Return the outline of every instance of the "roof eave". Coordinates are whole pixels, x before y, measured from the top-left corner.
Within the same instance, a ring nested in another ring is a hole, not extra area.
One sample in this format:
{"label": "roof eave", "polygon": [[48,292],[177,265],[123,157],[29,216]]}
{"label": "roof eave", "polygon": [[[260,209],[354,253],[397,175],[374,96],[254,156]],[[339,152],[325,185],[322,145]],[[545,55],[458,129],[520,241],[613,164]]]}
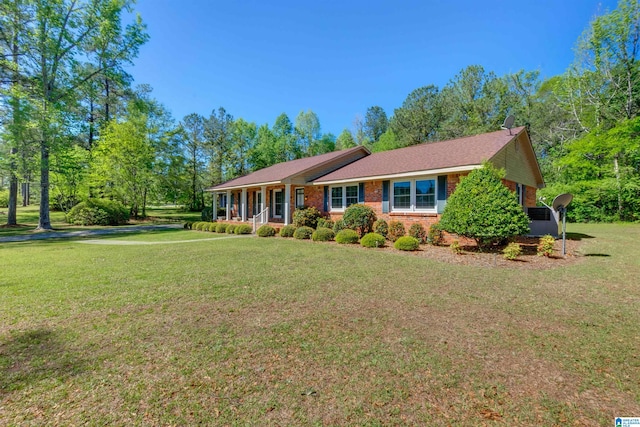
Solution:
{"label": "roof eave", "polygon": [[452,167],[406,172],[392,174],[388,174],[357,177],[344,179],[325,181],[314,181],[312,185],[332,185],[344,183],[348,183],[368,181],[385,180],[416,177],[416,176],[435,175],[453,173],[470,171],[472,170],[481,168],[483,164],[470,164],[472,165],[467,165]]}

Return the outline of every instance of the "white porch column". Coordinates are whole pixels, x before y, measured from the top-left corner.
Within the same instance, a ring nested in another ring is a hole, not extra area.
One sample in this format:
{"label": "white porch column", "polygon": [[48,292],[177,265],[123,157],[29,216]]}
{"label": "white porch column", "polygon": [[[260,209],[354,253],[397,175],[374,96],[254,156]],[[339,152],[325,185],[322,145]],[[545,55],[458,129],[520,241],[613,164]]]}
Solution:
{"label": "white porch column", "polygon": [[248,189],[244,188],[242,189],[240,205],[241,213],[241,219],[244,223],[247,219],[247,214],[246,216],[247,208],[246,210],[247,202],[247,190]]}
{"label": "white porch column", "polygon": [[290,210],[291,187],[291,184],[285,184],[284,205],[284,224],[289,226],[290,222],[291,213]]}
{"label": "white porch column", "polygon": [[231,209],[230,205],[231,199],[231,191],[227,190],[226,195],[226,220],[229,221],[231,216]]}
{"label": "white porch column", "polygon": [[[267,205],[266,204],[266,186],[261,186],[261,203],[260,210],[261,212],[264,211]],[[266,217],[267,222],[268,222],[270,217],[270,213],[268,211]]]}
{"label": "white porch column", "polygon": [[218,197],[218,193],[216,192],[213,193],[212,202],[213,218],[213,222],[217,220],[217,208],[218,202],[217,204]]}

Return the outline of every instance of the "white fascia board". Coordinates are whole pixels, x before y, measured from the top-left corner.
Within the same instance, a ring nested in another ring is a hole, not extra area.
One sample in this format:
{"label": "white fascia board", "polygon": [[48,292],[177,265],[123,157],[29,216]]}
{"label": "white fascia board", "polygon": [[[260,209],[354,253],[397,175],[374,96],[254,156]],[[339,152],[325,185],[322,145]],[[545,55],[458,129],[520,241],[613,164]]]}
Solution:
{"label": "white fascia board", "polygon": [[481,168],[483,164],[479,164],[475,165],[469,165],[454,167],[437,169],[417,171],[395,174],[372,176],[366,176],[362,177],[331,181],[313,182],[313,185],[332,185],[346,183],[381,180],[390,180],[420,176],[439,175],[437,174],[463,172]]}
{"label": "white fascia board", "polygon": [[271,182],[267,182],[251,184],[238,186],[234,186],[217,188],[215,190],[211,190],[209,191],[213,193],[218,192],[225,192],[231,190],[237,190],[246,189],[254,187],[258,187],[272,185],[283,184],[283,182],[281,181],[273,181]]}

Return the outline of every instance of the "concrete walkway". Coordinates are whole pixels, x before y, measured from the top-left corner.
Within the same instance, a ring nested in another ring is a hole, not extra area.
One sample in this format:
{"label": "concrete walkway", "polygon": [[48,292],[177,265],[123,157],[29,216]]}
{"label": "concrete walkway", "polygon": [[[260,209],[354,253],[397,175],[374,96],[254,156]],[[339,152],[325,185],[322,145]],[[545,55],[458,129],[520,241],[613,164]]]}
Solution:
{"label": "concrete walkway", "polygon": [[69,238],[86,237],[125,233],[131,233],[169,229],[178,229],[183,228],[183,224],[170,224],[166,225],[152,225],[124,226],[115,228],[99,229],[92,229],[77,231],[51,231],[35,232],[32,234],[0,237],[0,243],[9,242],[20,242],[40,240],[56,238]]}

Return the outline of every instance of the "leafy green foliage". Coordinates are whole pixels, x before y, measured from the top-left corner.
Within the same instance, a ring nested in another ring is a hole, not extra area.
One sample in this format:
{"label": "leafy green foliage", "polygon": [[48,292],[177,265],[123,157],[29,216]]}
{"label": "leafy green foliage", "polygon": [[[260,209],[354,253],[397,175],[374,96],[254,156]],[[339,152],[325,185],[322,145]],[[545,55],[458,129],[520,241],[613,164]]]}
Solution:
{"label": "leafy green foliage", "polygon": [[322,218],[318,218],[317,224],[317,228],[328,228],[333,229],[334,223],[331,219],[320,217]]}
{"label": "leafy green foliage", "polygon": [[125,224],[129,219],[129,214],[127,209],[119,202],[105,199],[89,199],[78,204],[71,209],[66,216],[67,222],[77,225],[118,225]]}
{"label": "leafy green foliage", "polygon": [[396,240],[394,244],[394,248],[399,250],[406,251],[414,251],[419,249],[420,241],[414,237],[410,236],[401,236]]}
{"label": "leafy green foliage", "polygon": [[258,228],[257,233],[258,237],[271,237],[275,236],[276,232],[275,228],[266,224]]}
{"label": "leafy green foliage", "polygon": [[335,237],[335,241],[340,244],[353,244],[358,243],[359,238],[358,233],[354,230],[344,228],[337,233],[336,233]]}
{"label": "leafy green foliage", "polygon": [[406,232],[404,224],[398,221],[390,221],[388,228],[388,233],[387,237],[390,241],[394,242],[400,237],[405,236]]}
{"label": "leafy green foliage", "polygon": [[369,206],[362,204],[353,204],[346,208],[342,219],[346,227],[357,231],[361,236],[372,231],[374,222],[376,221],[376,215],[373,209]]}
{"label": "leafy green foliage", "polygon": [[302,226],[310,227],[315,229],[317,226],[318,219],[322,217],[321,212],[316,208],[312,206],[308,207],[305,206],[297,209],[294,211],[292,217],[293,221],[293,225],[297,227],[304,227]]}
{"label": "leafy green foliage", "polygon": [[385,237],[380,234],[373,232],[371,232],[364,235],[361,239],[360,244],[364,247],[370,248],[374,248],[383,247],[386,241]]}
{"label": "leafy green foliage", "polygon": [[324,227],[318,227],[313,233],[311,239],[314,241],[330,241],[334,240],[335,236],[335,234],[332,229]]}
{"label": "leafy green foliage", "polygon": [[7,190],[0,190],[0,208],[7,208],[9,204],[9,191]]}
{"label": "leafy green foliage", "polygon": [[201,219],[204,221],[210,221],[213,217],[213,211],[212,207],[208,206],[204,208],[201,213]]}
{"label": "leafy green foliage", "polygon": [[251,226],[247,224],[242,224],[235,227],[234,233],[237,235],[252,234],[253,230]]}
{"label": "leafy green foliage", "polygon": [[414,223],[410,226],[409,230],[408,235],[417,239],[420,243],[424,243],[426,239],[426,231],[422,225],[422,224],[418,223]]}
{"label": "leafy green foliage", "polygon": [[516,236],[525,234],[529,232],[529,219],[518,202],[515,195],[501,181],[501,173],[487,162],[482,168],[474,170],[467,176],[462,178],[455,191],[450,197],[440,220],[440,225],[445,231],[469,238],[475,239],[480,247],[488,245]]}
{"label": "leafy green foliage", "polygon": [[546,235],[539,238],[539,243],[537,247],[537,256],[544,256],[549,257],[553,254],[555,242],[555,238],[550,235]]}
{"label": "leafy green foliage", "polygon": [[310,239],[314,231],[313,228],[305,226],[301,226],[303,227],[296,228],[295,232],[293,233],[293,237],[296,239]]}
{"label": "leafy green foliage", "polygon": [[342,230],[346,228],[347,228],[343,219],[340,219],[336,220],[333,226],[333,230],[336,234],[340,232]]}
{"label": "leafy green foliage", "polygon": [[389,230],[387,222],[384,219],[380,218],[375,221],[373,227],[373,231],[385,237],[386,239]]}
{"label": "leafy green foliage", "polygon": [[223,223],[217,223],[216,230],[215,228],[216,233],[225,233],[227,229],[228,225],[229,224]]}
{"label": "leafy green foliage", "polygon": [[293,225],[285,225],[280,231],[280,236],[286,238],[292,238],[297,228]]}
{"label": "leafy green foliage", "polygon": [[236,224],[228,224],[226,230],[224,231],[228,234],[233,234],[237,226]]}
{"label": "leafy green foliage", "polygon": [[442,245],[444,241],[444,235],[439,222],[430,225],[430,227],[427,236],[427,243],[437,246]]}
{"label": "leafy green foliage", "polygon": [[504,258],[508,260],[516,260],[518,256],[522,254],[522,249],[521,245],[515,242],[511,242],[502,250]]}
{"label": "leafy green foliage", "polygon": [[187,230],[191,230],[192,228],[193,223],[188,221],[184,223],[183,228]]}
{"label": "leafy green foliage", "polygon": [[450,250],[455,254],[459,255],[463,253],[463,249],[460,244],[458,240],[456,239],[457,240],[453,240],[450,245]]}

